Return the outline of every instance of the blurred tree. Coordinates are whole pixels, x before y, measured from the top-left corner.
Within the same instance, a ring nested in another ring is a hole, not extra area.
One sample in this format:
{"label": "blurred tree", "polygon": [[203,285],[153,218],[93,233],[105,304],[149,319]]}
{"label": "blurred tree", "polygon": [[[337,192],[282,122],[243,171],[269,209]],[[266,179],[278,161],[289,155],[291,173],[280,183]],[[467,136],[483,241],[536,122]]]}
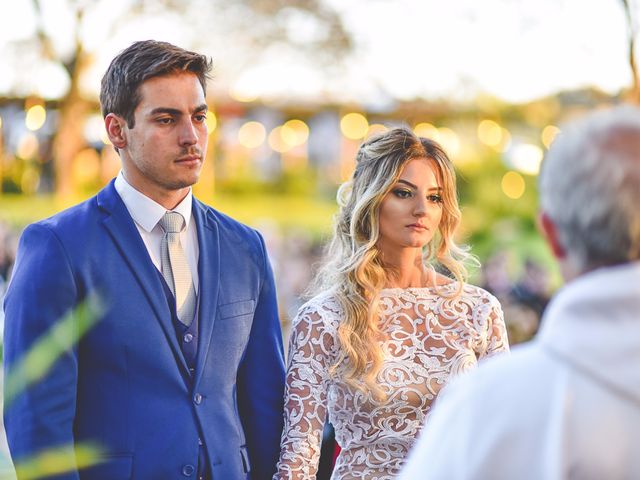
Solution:
{"label": "blurred tree", "polygon": [[[83,131],[86,115],[95,104],[97,91],[88,95],[81,89],[83,78],[96,58],[99,49],[107,41],[144,18],[168,16],[178,29],[185,29],[189,41],[180,45],[208,53],[213,45],[224,44],[224,52],[233,59],[231,76],[238,75],[242,68],[255,63],[257,58],[269,50],[286,48],[300,58],[313,59],[313,64],[319,73],[336,67],[338,57],[351,49],[351,43],[338,14],[330,9],[320,0],[238,0],[231,2],[220,0],[192,0],[188,2],[173,0],[130,0],[122,7],[107,0],[66,0],[65,4],[71,27],[51,24],[51,8],[62,8],[41,0],[31,0],[36,19],[33,37],[16,41],[10,46],[18,62],[43,61],[63,68],[68,80],[66,92],[59,98],[57,128],[53,135],[53,151],[55,166],[55,188],[57,196],[68,197],[74,193],[71,175],[73,159],[86,146]],[[110,24],[100,32],[90,31],[86,18],[100,11],[118,11],[118,15],[105,16],[104,21]],[[88,37],[101,34],[104,38],[87,42]],[[17,76],[16,84],[22,82]]]}
{"label": "blurred tree", "polygon": [[635,0],[621,0],[624,10],[627,24],[628,52],[628,59],[632,77],[632,82],[631,89],[629,93],[629,99],[635,103],[640,103],[640,81],[638,67],[636,60],[635,42],[639,32],[639,23],[638,12],[639,6]]}

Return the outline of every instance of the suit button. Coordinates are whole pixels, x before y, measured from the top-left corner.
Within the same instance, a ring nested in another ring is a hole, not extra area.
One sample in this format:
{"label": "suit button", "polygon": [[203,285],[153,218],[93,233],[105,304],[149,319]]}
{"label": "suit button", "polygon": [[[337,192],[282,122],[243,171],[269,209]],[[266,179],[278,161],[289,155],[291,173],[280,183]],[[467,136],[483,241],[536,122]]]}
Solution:
{"label": "suit button", "polygon": [[183,338],[184,342],[186,343],[190,343],[193,339],[193,335],[190,333],[186,333]]}
{"label": "suit button", "polygon": [[189,476],[193,475],[195,471],[195,467],[193,465],[187,464],[188,465],[184,465],[182,469],[182,474],[185,476]]}
{"label": "suit button", "polygon": [[198,444],[199,446],[203,446],[203,442],[201,438],[198,438]]}
{"label": "suit button", "polygon": [[201,394],[200,393],[196,393],[194,396],[194,402],[196,405],[200,405],[202,402],[203,398]]}

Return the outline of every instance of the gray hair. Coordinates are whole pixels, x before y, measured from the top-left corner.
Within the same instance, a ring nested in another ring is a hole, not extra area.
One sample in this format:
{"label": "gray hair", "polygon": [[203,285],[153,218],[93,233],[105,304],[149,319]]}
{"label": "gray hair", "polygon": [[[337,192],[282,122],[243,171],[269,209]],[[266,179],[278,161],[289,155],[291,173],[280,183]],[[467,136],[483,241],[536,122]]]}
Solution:
{"label": "gray hair", "polygon": [[556,138],[545,158],[539,178],[540,204],[542,209],[556,225],[560,242],[568,254],[567,258],[578,270],[583,271],[600,266],[624,263],[640,259],[640,109],[625,106],[592,114],[584,119],[569,126]]}

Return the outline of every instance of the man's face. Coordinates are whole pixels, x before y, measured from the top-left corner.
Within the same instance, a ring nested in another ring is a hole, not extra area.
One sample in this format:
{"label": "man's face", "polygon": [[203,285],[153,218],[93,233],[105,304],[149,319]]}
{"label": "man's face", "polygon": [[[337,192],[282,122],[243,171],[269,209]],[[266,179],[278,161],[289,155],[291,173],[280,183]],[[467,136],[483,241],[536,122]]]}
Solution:
{"label": "man's face", "polygon": [[207,109],[203,89],[196,76],[191,73],[179,73],[149,79],[138,88],[141,100],[134,112],[135,125],[132,129],[125,125],[122,129],[126,144],[121,150],[124,174],[128,182],[138,190],[162,204],[161,199],[179,199],[185,196],[189,187],[198,181],[206,150],[208,133],[205,121]]}

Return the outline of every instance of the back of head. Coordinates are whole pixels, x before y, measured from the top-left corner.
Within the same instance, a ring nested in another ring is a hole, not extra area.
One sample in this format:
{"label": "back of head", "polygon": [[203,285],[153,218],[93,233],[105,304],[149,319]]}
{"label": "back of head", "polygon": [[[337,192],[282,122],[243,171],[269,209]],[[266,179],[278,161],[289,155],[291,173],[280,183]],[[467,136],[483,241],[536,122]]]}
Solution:
{"label": "back of head", "polygon": [[555,224],[560,242],[567,254],[567,259],[577,271],[583,272],[601,266],[620,264],[640,259],[640,110],[627,106],[593,114],[563,130],[552,145],[544,161],[539,179],[540,200],[541,208]]}
{"label": "back of head", "polygon": [[211,67],[211,61],[206,56],[180,48],[169,43],[151,40],[135,42],[116,56],[112,61],[102,79],[100,95],[100,102],[104,118],[110,113],[114,113],[124,118],[130,128],[134,128],[134,112],[140,100],[139,93],[139,88],[142,83],[150,78],[183,72],[188,72],[196,75],[206,96],[206,83]]}

